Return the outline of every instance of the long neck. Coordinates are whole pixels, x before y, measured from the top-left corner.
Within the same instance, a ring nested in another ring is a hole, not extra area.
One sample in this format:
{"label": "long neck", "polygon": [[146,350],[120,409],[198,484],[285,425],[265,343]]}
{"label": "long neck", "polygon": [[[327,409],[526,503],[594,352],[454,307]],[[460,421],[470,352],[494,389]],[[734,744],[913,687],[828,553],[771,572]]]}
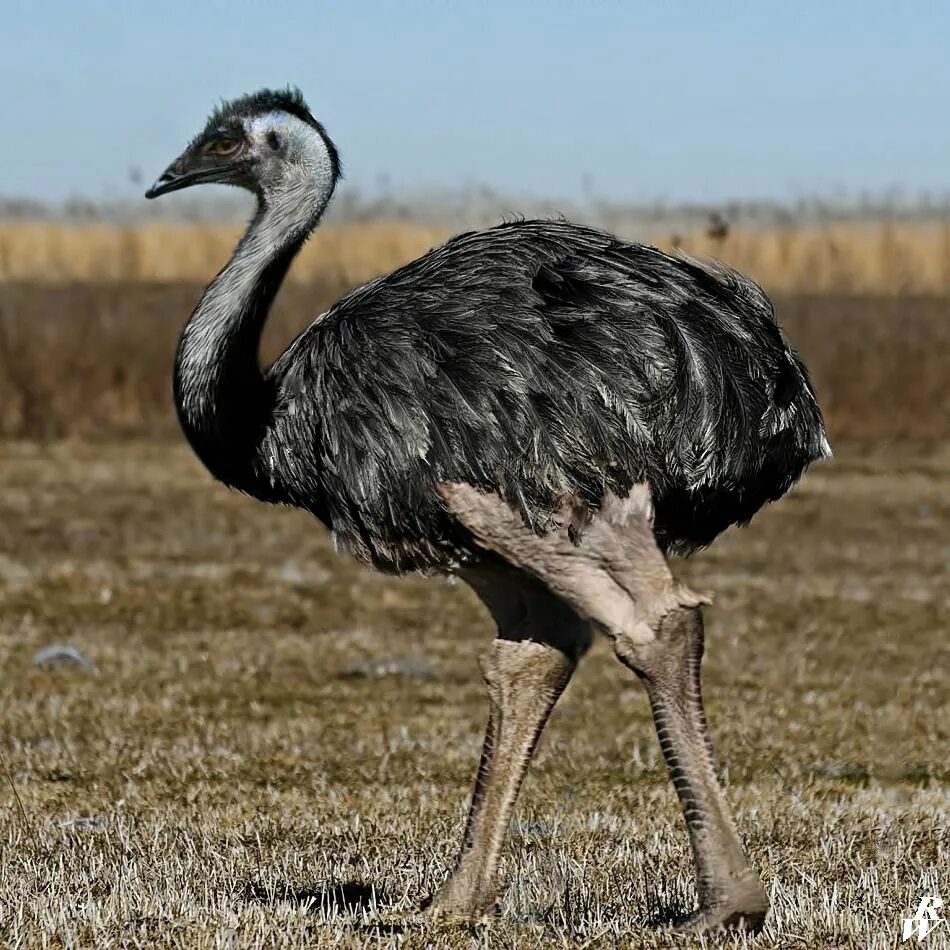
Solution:
{"label": "long neck", "polygon": [[303,175],[273,193],[260,199],[255,216],[229,262],[209,285],[180,338],[175,367],[175,400],[181,426],[196,452],[215,477],[232,486],[253,493],[261,470],[260,445],[273,413],[275,394],[262,373],[259,361],[259,347],[262,330],[275,296],[297,251],[317,224],[330,195]]}

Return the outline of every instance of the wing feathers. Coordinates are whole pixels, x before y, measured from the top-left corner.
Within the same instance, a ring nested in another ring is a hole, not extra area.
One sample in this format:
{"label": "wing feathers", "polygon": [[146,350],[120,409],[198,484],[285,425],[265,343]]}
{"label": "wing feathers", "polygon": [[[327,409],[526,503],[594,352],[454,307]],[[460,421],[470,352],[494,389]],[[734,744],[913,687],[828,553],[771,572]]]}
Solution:
{"label": "wing feathers", "polygon": [[444,480],[504,492],[536,530],[545,530],[565,493],[579,494],[595,507],[606,490],[622,493],[641,480],[652,484],[657,508],[657,531],[669,548],[685,550],[708,541],[729,523],[749,518],[758,506],[783,492],[815,454],[824,434],[820,414],[802,367],[783,340],[766,297],[757,286],[724,267],[684,260],[564,222],[519,222],[461,237],[345,298],[298,339],[271,371],[284,400],[272,435],[276,459],[295,459],[286,476],[332,511],[333,527],[355,538],[351,546],[391,569],[442,564],[466,545],[441,505],[435,486]]}

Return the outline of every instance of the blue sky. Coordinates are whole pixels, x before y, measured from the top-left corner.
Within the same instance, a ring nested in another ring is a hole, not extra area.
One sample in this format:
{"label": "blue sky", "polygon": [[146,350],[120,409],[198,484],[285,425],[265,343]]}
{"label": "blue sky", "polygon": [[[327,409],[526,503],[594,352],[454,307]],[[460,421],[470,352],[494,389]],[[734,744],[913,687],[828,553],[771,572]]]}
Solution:
{"label": "blue sky", "polygon": [[133,195],[128,169],[137,166],[150,179],[174,157],[217,100],[270,84],[298,84],[342,151],[349,185],[369,192],[383,183],[397,193],[484,183],[511,195],[579,198],[588,184],[598,196],[636,201],[855,195],[861,191],[950,194],[950,3],[933,0],[798,0],[794,2],[579,0],[572,2],[391,0],[227,2],[56,0],[3,0],[0,76],[4,88],[0,194],[55,199],[77,194],[94,198]]}

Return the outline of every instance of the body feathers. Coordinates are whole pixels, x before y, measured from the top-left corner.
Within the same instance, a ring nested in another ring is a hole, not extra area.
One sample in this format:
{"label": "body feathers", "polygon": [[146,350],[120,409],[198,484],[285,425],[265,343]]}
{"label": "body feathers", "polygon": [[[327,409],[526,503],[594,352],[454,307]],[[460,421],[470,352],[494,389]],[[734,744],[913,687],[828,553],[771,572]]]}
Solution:
{"label": "body feathers", "polygon": [[255,468],[241,487],[263,498],[307,509],[328,524],[344,547],[384,571],[446,570],[479,557],[473,541],[447,514],[437,490],[440,482],[464,482],[506,495],[535,529],[544,532],[564,495],[578,495],[595,508],[607,489],[624,495],[634,483],[648,482],[653,490],[658,541],[670,552],[686,553],[709,542],[730,524],[746,522],[764,503],[782,496],[810,462],[829,453],[820,413],[805,370],[780,333],[770,303],[758,286],[723,266],[693,262],[563,221],[524,221],[459,236],[411,263],[350,293],[306,330],[263,376],[274,398]]}

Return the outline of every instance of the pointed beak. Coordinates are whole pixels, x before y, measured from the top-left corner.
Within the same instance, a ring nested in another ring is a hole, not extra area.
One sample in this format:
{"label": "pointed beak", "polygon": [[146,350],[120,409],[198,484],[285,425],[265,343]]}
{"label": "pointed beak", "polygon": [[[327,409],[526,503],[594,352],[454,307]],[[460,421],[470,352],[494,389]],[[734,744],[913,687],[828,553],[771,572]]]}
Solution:
{"label": "pointed beak", "polygon": [[145,193],[145,199],[152,199],[187,186],[190,182],[191,177],[187,173],[185,165],[185,153],[172,163]]}
{"label": "pointed beak", "polygon": [[190,151],[186,151],[172,163],[145,193],[145,199],[151,199],[203,182],[220,180],[222,169],[216,165],[210,165],[200,156],[193,155]]}

